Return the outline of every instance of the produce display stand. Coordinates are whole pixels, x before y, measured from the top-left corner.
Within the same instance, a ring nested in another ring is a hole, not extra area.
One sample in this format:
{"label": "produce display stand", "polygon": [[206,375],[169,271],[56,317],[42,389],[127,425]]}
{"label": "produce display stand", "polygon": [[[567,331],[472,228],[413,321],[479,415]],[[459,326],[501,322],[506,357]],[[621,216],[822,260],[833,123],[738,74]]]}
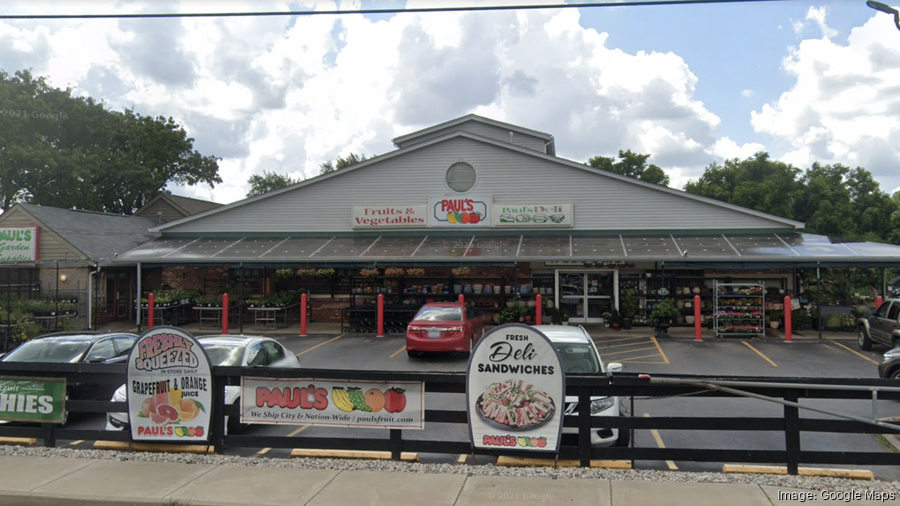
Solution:
{"label": "produce display stand", "polygon": [[751,283],[721,283],[715,281],[715,332],[717,337],[754,335],[759,336],[765,336],[765,288],[763,282]]}

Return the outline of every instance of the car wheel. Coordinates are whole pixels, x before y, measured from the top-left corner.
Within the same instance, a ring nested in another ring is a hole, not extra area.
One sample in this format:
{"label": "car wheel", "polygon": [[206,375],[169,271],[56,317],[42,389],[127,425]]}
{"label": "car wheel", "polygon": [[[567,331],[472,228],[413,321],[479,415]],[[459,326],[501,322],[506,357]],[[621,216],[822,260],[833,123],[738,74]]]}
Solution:
{"label": "car wheel", "polygon": [[890,379],[899,380],[900,380],[900,368],[896,368],[889,374]]}
{"label": "car wheel", "polygon": [[[240,423],[240,416],[229,416],[227,422],[227,434],[232,435],[238,435],[242,433],[246,425]],[[240,408],[240,398],[235,400],[234,405],[235,407]]]}
{"label": "car wheel", "polygon": [[861,326],[858,329],[858,345],[861,350],[867,351],[872,349],[872,342],[869,337],[865,327]]}
{"label": "car wheel", "polygon": [[630,440],[630,431],[626,429],[621,429],[621,427],[618,431],[618,436],[617,440],[615,444],[616,447],[628,447]]}

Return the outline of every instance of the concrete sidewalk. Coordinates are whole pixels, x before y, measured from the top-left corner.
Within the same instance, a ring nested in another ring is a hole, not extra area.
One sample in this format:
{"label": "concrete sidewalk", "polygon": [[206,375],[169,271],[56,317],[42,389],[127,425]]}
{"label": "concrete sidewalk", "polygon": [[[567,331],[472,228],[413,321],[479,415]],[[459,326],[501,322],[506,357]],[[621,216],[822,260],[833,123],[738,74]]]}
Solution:
{"label": "concrete sidewalk", "polygon": [[[798,489],[742,483],[700,483],[496,476],[284,468],[248,466],[13,456],[0,456],[0,503],[7,506],[130,505],[174,506],[283,505],[334,506],[464,506],[510,504],[593,506],[689,505],[770,506],[774,504],[801,504],[779,499],[779,492],[802,492]],[[880,502],[860,501],[853,504],[884,504]],[[814,493],[821,501],[821,491],[801,491]]]}

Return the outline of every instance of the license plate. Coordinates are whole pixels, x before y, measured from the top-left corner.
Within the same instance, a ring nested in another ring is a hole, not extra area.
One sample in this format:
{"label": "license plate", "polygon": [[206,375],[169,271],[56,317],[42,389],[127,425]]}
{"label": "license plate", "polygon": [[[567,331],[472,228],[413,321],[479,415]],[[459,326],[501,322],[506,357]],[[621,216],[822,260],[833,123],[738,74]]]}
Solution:
{"label": "license plate", "polygon": [[429,330],[428,333],[428,337],[431,338],[440,338],[441,336],[441,331],[439,330]]}

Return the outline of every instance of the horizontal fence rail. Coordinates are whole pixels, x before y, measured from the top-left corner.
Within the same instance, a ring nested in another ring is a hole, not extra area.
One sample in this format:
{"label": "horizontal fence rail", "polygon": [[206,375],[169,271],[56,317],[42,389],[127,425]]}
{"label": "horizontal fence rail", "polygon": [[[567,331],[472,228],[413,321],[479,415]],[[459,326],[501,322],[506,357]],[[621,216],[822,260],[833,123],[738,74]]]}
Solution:
{"label": "horizontal fence rail", "polygon": [[[870,401],[900,401],[900,390],[896,381],[873,379],[722,377],[671,375],[650,378],[621,372],[613,377],[590,375],[567,375],[566,395],[578,397],[579,406],[588,406],[592,396],[618,396],[623,404],[629,401],[676,397],[718,400],[739,398],[732,392],[725,392],[708,387],[718,382],[741,391],[789,402],[800,402],[800,407],[785,405],[781,416],[670,416],[638,417],[631,413],[616,417],[591,416],[588,409],[579,410],[578,416],[563,416],[564,427],[578,427],[577,445],[565,444],[560,447],[559,459],[579,460],[581,466],[589,466],[591,460],[682,461],[737,463],[783,463],[791,474],[797,474],[799,464],[900,465],[900,453],[803,451],[800,442],[801,433],[880,434],[898,434],[894,427],[843,419],[800,417],[803,401],[830,399]],[[353,428],[346,428],[344,437],[236,435],[225,435],[225,416],[240,416],[240,406],[224,404],[226,385],[240,385],[242,375],[260,378],[379,381],[423,381],[425,396],[440,393],[465,394],[466,378],[464,373],[439,373],[321,369],[289,369],[212,367],[213,404],[209,442],[220,454],[230,447],[388,451],[395,460],[406,452],[489,455],[514,455],[511,451],[473,449],[468,440],[419,439],[419,430],[385,429],[386,438],[359,437]],[[701,440],[704,431],[755,431],[783,433],[784,449],[721,449],[634,447],[634,436],[629,447],[594,448],[590,444],[590,431],[598,428],[614,428],[631,431],[656,430],[699,431]],[[64,377],[68,382],[89,381],[108,385],[114,389],[125,382],[125,365],[0,363],[0,376],[39,377]],[[0,424],[0,437],[40,438],[45,446],[55,446],[57,440],[92,440],[130,442],[130,432],[78,429],[52,424],[34,425]],[[118,412],[128,411],[126,403],[103,400],[68,400],[67,408],[71,414]],[[424,424],[442,423],[467,425],[468,419],[462,394],[459,409],[424,409]]]}

